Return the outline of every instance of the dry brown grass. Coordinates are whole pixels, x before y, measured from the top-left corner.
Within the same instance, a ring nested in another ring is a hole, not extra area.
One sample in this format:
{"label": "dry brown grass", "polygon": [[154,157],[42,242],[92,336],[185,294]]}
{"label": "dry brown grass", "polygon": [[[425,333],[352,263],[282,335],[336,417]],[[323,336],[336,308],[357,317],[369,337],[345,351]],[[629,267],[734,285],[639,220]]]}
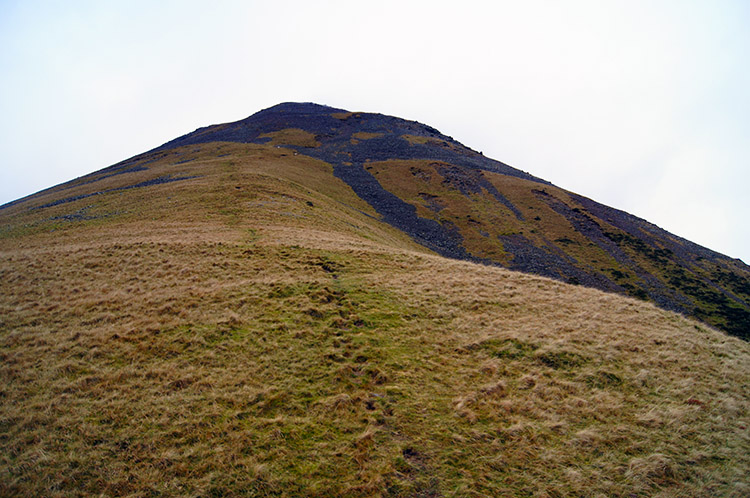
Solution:
{"label": "dry brown grass", "polygon": [[316,147],[320,146],[320,142],[317,141],[314,134],[304,130],[296,128],[287,128],[276,132],[272,132],[261,135],[261,139],[265,137],[271,138],[270,145],[291,145],[305,147]]}
{"label": "dry brown grass", "polygon": [[373,132],[357,132],[352,134],[352,138],[359,140],[366,140],[383,136],[383,133]]}
{"label": "dry brown grass", "polygon": [[[102,195],[41,210],[3,212],[0,262],[0,495],[52,496],[747,496],[750,465],[750,348],[748,344],[648,304],[540,278],[433,256],[367,214],[351,191],[332,177],[329,166],[270,147],[218,144],[185,154],[195,160],[177,165],[170,155],[137,176],[144,179],[172,168],[201,178]],[[62,222],[48,219],[91,204],[90,213],[117,213],[96,219]],[[128,180],[123,175],[80,187],[81,191]]]}

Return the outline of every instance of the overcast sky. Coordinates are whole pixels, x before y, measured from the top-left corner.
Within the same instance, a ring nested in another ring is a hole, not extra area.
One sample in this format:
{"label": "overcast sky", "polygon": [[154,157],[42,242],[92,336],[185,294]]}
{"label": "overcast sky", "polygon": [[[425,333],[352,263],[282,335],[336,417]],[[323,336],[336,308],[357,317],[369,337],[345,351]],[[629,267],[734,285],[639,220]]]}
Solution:
{"label": "overcast sky", "polygon": [[283,101],[310,101],[356,111],[380,112],[426,123],[470,147],[555,184],[646,219],[678,235],[750,263],[750,45],[750,1],[733,0],[401,1],[76,1],[0,0],[0,204],[108,166],[202,126],[237,120]]}

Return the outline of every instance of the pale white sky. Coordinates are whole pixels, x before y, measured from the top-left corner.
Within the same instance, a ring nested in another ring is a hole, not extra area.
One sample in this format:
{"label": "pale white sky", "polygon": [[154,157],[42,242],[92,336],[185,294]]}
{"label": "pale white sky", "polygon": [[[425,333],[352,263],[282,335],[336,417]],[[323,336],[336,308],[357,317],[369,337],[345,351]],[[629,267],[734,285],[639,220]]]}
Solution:
{"label": "pale white sky", "polygon": [[578,193],[646,219],[678,235],[750,263],[750,63],[750,1],[740,0],[392,1],[212,1],[0,0],[0,204],[108,166],[202,126],[236,120],[283,101],[311,101],[336,107],[394,115],[423,122],[492,157]]}

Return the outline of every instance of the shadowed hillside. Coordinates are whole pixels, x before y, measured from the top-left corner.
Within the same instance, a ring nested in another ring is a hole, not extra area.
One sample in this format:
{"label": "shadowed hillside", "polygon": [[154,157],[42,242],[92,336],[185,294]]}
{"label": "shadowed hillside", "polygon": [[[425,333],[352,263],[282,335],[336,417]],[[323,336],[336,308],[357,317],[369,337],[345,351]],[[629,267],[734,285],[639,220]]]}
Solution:
{"label": "shadowed hillside", "polygon": [[[322,159],[327,137],[283,122],[245,142],[230,134],[253,121],[200,130],[195,134],[227,133],[222,142],[190,143],[190,137],[2,207],[0,217],[0,496],[353,496],[358,497],[527,496],[747,496],[750,465],[750,344],[698,322],[640,300],[559,280],[597,275],[611,260],[619,263],[609,282],[658,282],[674,260],[693,258],[704,266],[727,264],[715,288],[741,284],[742,265],[734,261],[674,239],[671,254],[644,247],[622,234],[649,232],[660,245],[667,235],[646,223],[574,195],[462,148],[436,133],[447,145],[432,145],[415,122],[404,151],[441,149],[442,159],[394,156],[336,162]],[[538,273],[551,272],[552,253],[575,269],[586,256],[602,263],[575,274],[550,273],[556,280],[483,263],[527,264]],[[347,142],[353,149],[386,131],[354,131]],[[331,123],[362,119],[334,110]],[[455,164],[463,155],[476,166]],[[626,273],[635,264],[644,274]]]}

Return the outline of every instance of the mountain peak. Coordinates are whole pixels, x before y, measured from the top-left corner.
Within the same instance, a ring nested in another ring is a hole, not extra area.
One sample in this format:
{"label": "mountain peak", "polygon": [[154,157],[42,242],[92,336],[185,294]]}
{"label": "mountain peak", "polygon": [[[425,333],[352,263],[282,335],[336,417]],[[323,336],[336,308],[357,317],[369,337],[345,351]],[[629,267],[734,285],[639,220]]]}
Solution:
{"label": "mountain peak", "polygon": [[262,110],[254,114],[252,116],[274,113],[285,113],[308,114],[328,114],[348,111],[312,102],[283,102]]}
{"label": "mountain peak", "polygon": [[[439,160],[475,169],[491,171],[548,184],[548,182],[496,160],[487,158],[434,128],[419,122],[376,113],[354,112],[315,103],[284,102],[258,112],[240,121],[205,127],[171,141],[156,149],[161,150],[187,145],[217,141],[225,141],[245,143],[267,143],[275,140],[268,135],[290,129],[302,130],[310,134],[319,144],[315,151],[307,150],[308,154],[331,163],[372,161],[382,159],[428,159]],[[296,143],[280,143],[276,140],[276,144],[299,147]],[[362,140],[361,136],[367,136],[368,140]]]}

